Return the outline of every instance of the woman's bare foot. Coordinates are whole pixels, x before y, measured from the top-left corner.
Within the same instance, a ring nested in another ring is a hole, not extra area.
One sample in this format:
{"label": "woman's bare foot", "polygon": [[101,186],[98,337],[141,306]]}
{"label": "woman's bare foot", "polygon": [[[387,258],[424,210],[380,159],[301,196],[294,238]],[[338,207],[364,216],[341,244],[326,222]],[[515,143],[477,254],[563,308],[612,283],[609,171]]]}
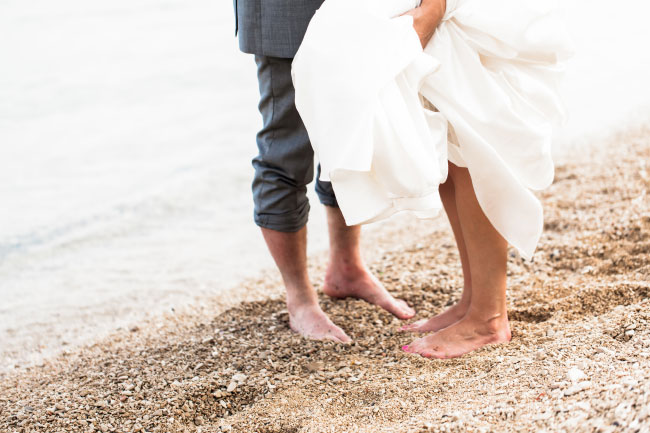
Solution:
{"label": "woman's bare foot", "polygon": [[431,335],[416,340],[409,345],[402,348],[406,352],[418,354],[424,357],[442,359],[459,357],[487,345],[506,343],[511,340],[511,334],[506,314],[501,314],[488,320],[481,320],[469,315],[453,325]]}
{"label": "woman's bare foot", "polygon": [[322,310],[317,302],[298,306],[289,306],[289,318],[290,328],[295,332],[307,338],[317,340],[331,340],[336,342],[347,343],[351,341],[344,331],[334,324]]}
{"label": "woman's bare foot", "polygon": [[393,297],[386,289],[379,280],[362,267],[355,270],[344,270],[331,266],[328,270],[323,288],[323,292],[327,295],[334,298],[344,298],[351,297],[361,299],[378,306],[384,309],[398,318],[404,320],[409,319],[415,316],[415,311],[404,301]]}
{"label": "woman's bare foot", "polygon": [[424,333],[435,332],[446,328],[461,320],[466,314],[470,304],[461,301],[439,314],[429,319],[420,320],[402,327],[399,331],[408,332],[413,332]]}

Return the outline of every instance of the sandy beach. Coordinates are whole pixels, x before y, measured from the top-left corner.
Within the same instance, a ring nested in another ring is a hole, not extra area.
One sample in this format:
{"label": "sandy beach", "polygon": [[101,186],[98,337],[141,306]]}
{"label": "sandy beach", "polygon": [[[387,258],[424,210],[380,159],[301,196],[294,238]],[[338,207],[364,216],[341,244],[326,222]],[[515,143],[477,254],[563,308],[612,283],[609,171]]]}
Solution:
{"label": "sandy beach", "polygon": [[[491,431],[650,432],[650,201],[647,194],[650,183],[650,126],[639,126],[565,155],[558,163],[555,184],[541,194],[546,216],[545,232],[532,262],[525,262],[512,251],[509,262],[509,313],[514,337],[509,345],[488,347],[456,360],[427,360],[399,351],[415,337],[398,332],[400,322],[381,310],[356,300],[336,301],[320,296],[324,309],[355,341],[348,345],[303,340],[289,330],[280,281],[276,272],[265,272],[233,289],[233,297],[214,297],[190,310],[158,316],[128,329],[120,329],[107,338],[29,368],[0,375],[0,432],[444,432]],[[451,232],[442,217],[432,222],[401,218],[365,238],[368,264],[391,292],[415,306],[419,319],[438,312],[461,295],[460,267]],[[323,252],[311,258],[311,274],[317,283],[323,279],[326,257]]]}
{"label": "sandy beach", "polygon": [[[94,341],[115,331],[217,297],[227,300],[237,295],[238,282],[274,265],[252,220],[253,206],[250,187],[253,172],[250,161],[256,153],[255,135],[261,123],[254,56],[239,52],[231,2],[165,0],[33,1],[7,0],[0,3],[0,59],[0,204],[0,372],[20,369]],[[564,93],[571,119],[554,139],[553,152],[562,157],[567,149],[584,148],[622,125],[650,118],[650,50],[641,49],[642,42],[650,39],[650,4],[644,0],[631,0],[614,9],[607,0],[565,0],[565,5],[576,52],[567,71]],[[327,247],[326,222],[312,188],[308,189],[314,207],[309,220],[309,253],[317,254]],[[366,230],[369,253],[379,236],[387,239],[386,250],[396,248],[389,238],[390,225],[379,224]],[[437,223],[417,224],[418,237],[430,232]]]}

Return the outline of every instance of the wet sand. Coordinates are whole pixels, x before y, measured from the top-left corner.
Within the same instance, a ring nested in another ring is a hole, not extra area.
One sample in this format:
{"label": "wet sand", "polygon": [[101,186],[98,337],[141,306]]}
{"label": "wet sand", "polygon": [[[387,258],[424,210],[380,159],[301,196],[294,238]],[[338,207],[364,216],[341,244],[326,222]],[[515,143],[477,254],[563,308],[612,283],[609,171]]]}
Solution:
{"label": "wet sand", "polygon": [[[0,431],[15,432],[320,432],[613,431],[650,431],[650,201],[647,194],[650,183],[650,126],[642,126],[564,156],[559,162],[554,186],[541,193],[547,225],[533,263],[524,262],[513,250],[509,260],[509,312],[514,338],[509,345],[488,347],[456,360],[427,360],[399,351],[415,337],[397,332],[401,322],[372,306],[353,300],[334,301],[321,295],[322,306],[355,341],[350,346],[303,340],[290,331],[278,274],[266,272],[234,289],[227,304],[214,298],[193,309],[155,318],[86,347],[68,352],[41,365],[0,376]],[[419,310],[416,319],[433,315],[459,298],[462,279],[452,235],[443,218],[432,222],[401,218],[365,239],[369,265],[389,289]],[[312,256],[311,270],[314,281],[322,281],[326,256]]]}

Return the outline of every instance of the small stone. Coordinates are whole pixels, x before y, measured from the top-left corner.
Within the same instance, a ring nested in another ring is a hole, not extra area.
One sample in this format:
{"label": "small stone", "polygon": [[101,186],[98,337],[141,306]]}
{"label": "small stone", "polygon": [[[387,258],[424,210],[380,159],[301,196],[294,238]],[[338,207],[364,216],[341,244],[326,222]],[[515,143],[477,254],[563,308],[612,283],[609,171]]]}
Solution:
{"label": "small stone", "polygon": [[202,340],[202,344],[209,344],[214,342],[215,341],[214,337],[210,336],[210,337],[205,338]]}
{"label": "small stone", "polygon": [[236,389],[238,385],[235,381],[231,381],[227,388],[227,392],[230,393],[234,392]]}
{"label": "small stone", "polygon": [[163,413],[161,409],[156,410],[153,414],[153,416],[155,416],[159,417],[163,415]]}
{"label": "small stone", "polygon": [[631,337],[635,335],[635,331],[632,329],[628,330],[625,333],[626,336]]}
{"label": "small stone", "polygon": [[578,393],[590,388],[592,384],[590,381],[584,381],[586,382],[581,382],[574,385],[564,391],[564,395],[566,396],[570,396]]}
{"label": "small stone", "polygon": [[621,384],[625,386],[632,387],[634,387],[638,385],[638,381],[634,379],[634,378],[630,376],[626,376],[621,379]]}
{"label": "small stone", "polygon": [[559,381],[557,382],[553,382],[555,383],[551,384],[550,388],[553,390],[557,389],[562,388],[568,385],[569,384],[565,381]]}
{"label": "small stone", "polygon": [[539,360],[543,360],[546,358],[546,354],[544,350],[542,349],[540,349],[536,351],[535,355],[535,359]]}
{"label": "small stone", "polygon": [[553,329],[548,329],[546,332],[546,336],[549,337],[553,337],[557,334],[556,333]]}
{"label": "small stone", "polygon": [[615,355],[615,352],[605,347],[599,347],[597,350],[598,352],[603,353],[607,355],[611,356]]}
{"label": "small stone", "polygon": [[247,378],[246,374],[238,373],[232,376],[232,380],[237,382],[238,383],[243,383]]}
{"label": "small stone", "polygon": [[319,362],[308,362],[305,367],[307,371],[313,373],[319,371],[323,368],[323,364]]}
{"label": "small stone", "polygon": [[205,422],[202,416],[197,416],[194,421],[195,425],[198,426],[202,426],[204,423]]}
{"label": "small stone", "polygon": [[570,381],[574,383],[586,378],[586,374],[581,370],[575,367],[573,367],[567,372],[567,376]]}

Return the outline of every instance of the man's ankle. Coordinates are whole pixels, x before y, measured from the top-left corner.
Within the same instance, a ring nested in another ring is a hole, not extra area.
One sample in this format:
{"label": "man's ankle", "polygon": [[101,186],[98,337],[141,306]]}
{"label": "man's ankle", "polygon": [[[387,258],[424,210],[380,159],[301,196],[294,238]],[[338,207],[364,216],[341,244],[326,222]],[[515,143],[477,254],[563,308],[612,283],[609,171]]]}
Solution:
{"label": "man's ankle", "polygon": [[366,268],[361,258],[357,256],[345,257],[331,255],[330,257],[328,269],[328,277],[341,277],[347,279],[353,279],[363,277],[367,272]]}
{"label": "man's ankle", "polygon": [[306,308],[312,308],[319,305],[317,297],[315,293],[313,294],[287,294],[287,299],[286,301],[287,309],[291,315],[292,314]]}

